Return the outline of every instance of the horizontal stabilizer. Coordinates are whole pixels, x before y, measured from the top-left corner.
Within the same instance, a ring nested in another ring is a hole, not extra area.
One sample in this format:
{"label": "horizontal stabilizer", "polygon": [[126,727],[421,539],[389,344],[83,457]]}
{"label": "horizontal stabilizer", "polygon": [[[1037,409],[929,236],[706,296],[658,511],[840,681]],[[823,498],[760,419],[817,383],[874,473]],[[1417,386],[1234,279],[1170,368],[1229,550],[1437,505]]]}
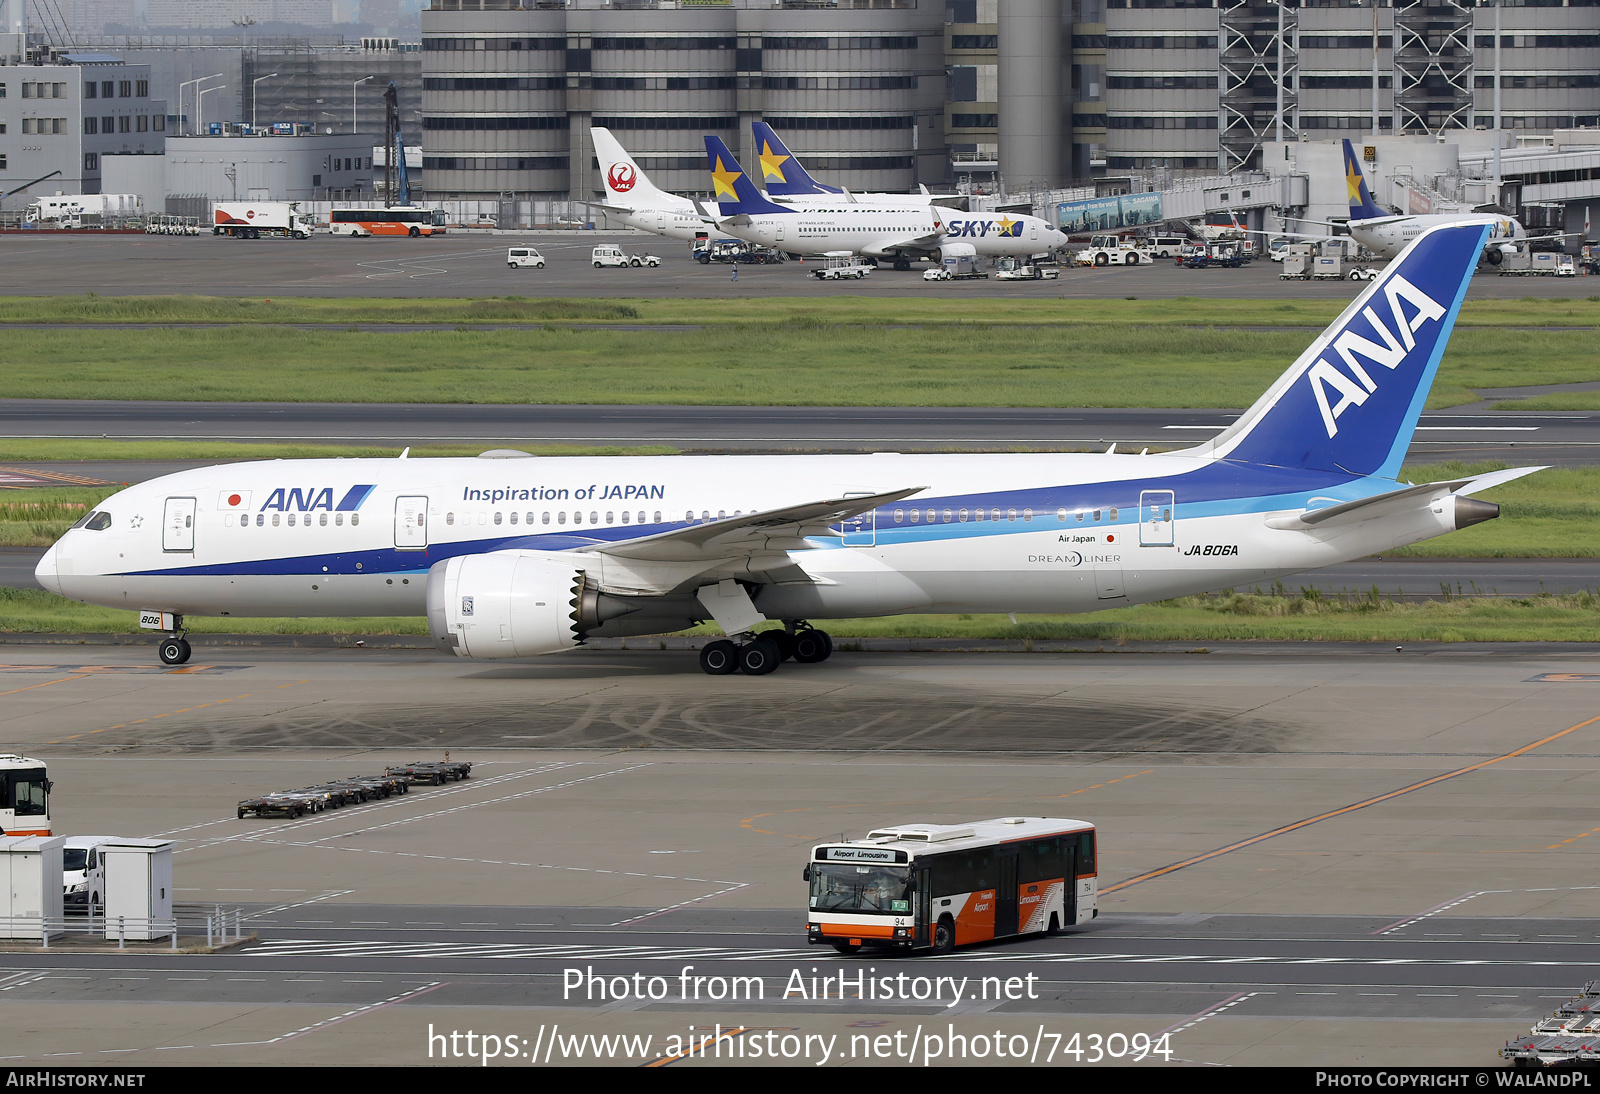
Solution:
{"label": "horizontal stabilizer", "polygon": [[1544,469],[1544,465],[1506,469],[1481,476],[1413,485],[1352,501],[1290,514],[1275,514],[1267,519],[1268,526],[1281,529],[1328,527],[1363,521],[1402,512],[1451,494],[1465,495],[1492,488]]}

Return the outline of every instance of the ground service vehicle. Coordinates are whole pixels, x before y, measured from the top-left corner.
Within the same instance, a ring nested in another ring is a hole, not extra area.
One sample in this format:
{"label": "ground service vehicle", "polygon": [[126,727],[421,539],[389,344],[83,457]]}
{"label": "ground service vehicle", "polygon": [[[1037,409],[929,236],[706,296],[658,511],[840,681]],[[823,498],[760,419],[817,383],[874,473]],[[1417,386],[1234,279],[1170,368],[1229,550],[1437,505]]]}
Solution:
{"label": "ground service vehicle", "polygon": [[1592,1067],[1600,1064],[1600,979],[1585,984],[1577,997],[1570,999],[1557,1008],[1552,1015],[1531,1028],[1529,1033],[1508,1042],[1499,1052],[1500,1057],[1513,1061],[1513,1066],[1519,1069],[1534,1067],[1551,1068]]}
{"label": "ground service vehicle", "polygon": [[956,825],[906,824],[871,831],[865,839],[815,845],[803,876],[810,884],[807,942],[830,945],[848,955],[867,945],[948,953],[956,946],[1021,934],[1052,933],[1097,917],[1096,830],[1090,822],[1064,819],[1008,817]]}
{"label": "ground service vehicle", "polygon": [[48,836],[52,834],[49,812],[49,796],[52,784],[47,775],[43,761],[15,754],[2,754],[0,758],[0,833],[9,836]]}
{"label": "ground service vehicle", "polygon": [[313,217],[299,213],[298,202],[216,202],[213,208],[213,234],[242,238],[256,239],[266,236],[277,236],[304,240],[310,237],[313,227]]}
{"label": "ground service vehicle", "polygon": [[459,781],[469,777],[472,766],[470,761],[417,761],[386,767],[385,775],[406,778],[410,784],[425,785],[439,785],[448,780]]}
{"label": "ground service vehicle", "polygon": [[1031,264],[1025,264],[999,271],[995,276],[996,281],[1030,281],[1059,278],[1059,268],[1052,266],[1042,266]]}
{"label": "ground service vehicle", "polygon": [[1119,265],[1132,266],[1153,261],[1156,252],[1114,235],[1093,235],[1088,247],[1077,252],[1074,258],[1075,264],[1083,266],[1098,266]]}
{"label": "ground service vehicle", "polygon": [[1189,242],[1188,237],[1178,236],[1157,236],[1144,241],[1141,245],[1159,259],[1175,258]]}
{"label": "ground service vehicle", "polygon": [[131,217],[140,215],[143,210],[141,196],[133,194],[96,194],[56,195],[38,198],[27,206],[24,216],[25,221],[37,223],[61,222],[81,225],[84,217],[103,219],[107,217]]}
{"label": "ground service vehicle", "polygon": [[813,276],[822,280],[862,279],[872,273],[876,266],[845,256],[829,256],[823,259],[823,264],[810,270]]}
{"label": "ground service vehicle", "polygon": [[508,249],[507,258],[508,267],[514,269],[528,267],[542,269],[545,265],[545,260],[541,253],[531,247],[513,247]]}
{"label": "ground service vehicle", "polygon": [[651,254],[640,255],[636,254],[629,255],[619,247],[611,245],[603,245],[592,249],[592,263],[595,268],[608,267],[639,267],[643,266],[656,267],[661,264],[661,258]]}
{"label": "ground service vehicle", "polygon": [[330,234],[357,237],[380,236],[399,236],[420,237],[446,234],[444,211],[410,207],[392,207],[367,209],[331,209],[329,217]]}

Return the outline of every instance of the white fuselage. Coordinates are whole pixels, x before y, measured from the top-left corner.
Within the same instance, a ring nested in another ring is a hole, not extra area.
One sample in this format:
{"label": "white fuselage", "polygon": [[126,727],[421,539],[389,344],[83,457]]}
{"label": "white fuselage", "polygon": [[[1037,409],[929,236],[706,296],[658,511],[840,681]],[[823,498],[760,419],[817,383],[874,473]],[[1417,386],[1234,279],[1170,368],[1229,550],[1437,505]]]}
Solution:
{"label": "white fuselage", "polygon": [[[246,463],[181,472],[130,487],[100,504],[105,526],[70,530],[45,556],[36,572],[45,587],[71,598],[114,607],[190,614],[259,616],[422,615],[429,567],[447,557],[515,549],[570,552],[601,590],[625,588],[630,576],[617,559],[585,548],[824,498],[924,487],[919,493],[795,551],[763,573],[750,573],[744,558],[706,567],[700,583],[736,576],[759,585],[754,604],[770,619],[829,618],[916,612],[1083,612],[1248,583],[1367,555],[1453,529],[1453,503],[1334,528],[1289,530],[1268,526],[1270,512],[1301,509],[1310,499],[1371,494],[1371,481],[1332,482],[1263,469],[1233,498],[1219,462],[1193,455],[876,455],[858,456],[765,456],[323,460]],[[591,633],[661,633],[705,617],[688,592],[636,599],[637,612]]]}
{"label": "white fuselage", "polygon": [[1504,247],[1527,237],[1517,219],[1497,214],[1431,214],[1427,215],[1401,215],[1348,221],[1348,228],[1351,236],[1365,248],[1382,258],[1392,258],[1426,230],[1444,224],[1488,224],[1493,226],[1489,239],[1489,247]]}
{"label": "white fuselage", "polygon": [[968,213],[926,206],[917,208],[887,207],[872,209],[839,204],[798,209],[793,213],[754,214],[718,221],[719,230],[753,243],[804,254],[847,253],[882,257],[899,253],[937,254],[942,245],[951,243],[971,245],[973,254],[987,256],[1027,256],[1066,245],[1068,237],[1038,218],[1017,214]]}

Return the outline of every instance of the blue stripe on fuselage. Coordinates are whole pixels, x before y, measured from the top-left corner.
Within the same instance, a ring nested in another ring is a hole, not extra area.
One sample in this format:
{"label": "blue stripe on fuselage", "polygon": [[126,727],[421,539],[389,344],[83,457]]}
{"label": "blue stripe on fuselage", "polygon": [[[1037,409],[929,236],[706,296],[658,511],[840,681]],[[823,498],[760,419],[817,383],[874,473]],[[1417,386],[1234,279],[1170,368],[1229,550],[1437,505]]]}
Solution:
{"label": "blue stripe on fuselage", "polygon": [[[1141,491],[1172,490],[1181,518],[1213,517],[1305,507],[1313,497],[1352,500],[1396,488],[1395,481],[1308,469],[1268,467],[1218,459],[1189,472],[1168,476],[909,499],[873,513],[878,544],[1011,534],[1039,530],[1038,526],[993,521],[912,525],[893,523],[894,509],[1034,509],[1036,521],[1054,515],[1055,510],[1119,509],[1119,520],[1061,524],[1064,529],[1138,524]],[[445,558],[510,549],[565,551],[648,536],[684,527],[682,522],[589,528],[582,532],[522,533],[481,539],[435,543],[422,550],[398,550],[393,547],[131,572],[124,576],[256,576],[419,573]],[[258,536],[254,529],[237,533],[241,538]]]}

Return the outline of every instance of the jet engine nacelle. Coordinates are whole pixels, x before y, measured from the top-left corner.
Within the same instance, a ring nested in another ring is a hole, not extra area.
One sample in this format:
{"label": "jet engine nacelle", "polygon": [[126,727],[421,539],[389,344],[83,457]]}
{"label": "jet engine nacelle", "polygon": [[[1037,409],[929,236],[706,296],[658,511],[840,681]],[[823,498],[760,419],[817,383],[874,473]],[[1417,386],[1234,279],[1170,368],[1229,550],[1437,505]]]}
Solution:
{"label": "jet engine nacelle", "polygon": [[1502,264],[1504,255],[1502,249],[1496,246],[1491,246],[1486,248],[1482,257],[1485,262],[1493,266],[1498,266]]}
{"label": "jet engine nacelle", "polygon": [[558,652],[581,645],[584,631],[598,623],[595,609],[600,598],[587,586],[579,558],[559,553],[528,551],[504,551],[453,557],[431,566],[425,591],[430,633],[441,649],[459,656],[481,659],[533,656]]}

